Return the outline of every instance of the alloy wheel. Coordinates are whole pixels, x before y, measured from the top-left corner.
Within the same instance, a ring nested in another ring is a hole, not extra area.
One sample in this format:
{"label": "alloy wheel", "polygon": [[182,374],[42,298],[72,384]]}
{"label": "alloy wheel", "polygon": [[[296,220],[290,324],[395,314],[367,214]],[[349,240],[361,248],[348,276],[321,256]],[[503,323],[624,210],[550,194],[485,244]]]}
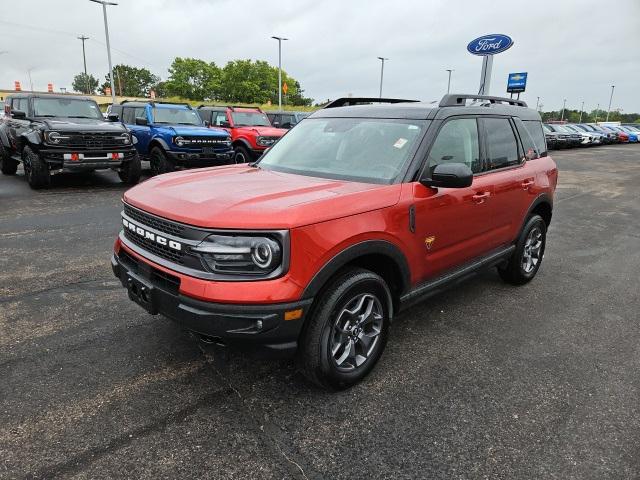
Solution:
{"label": "alloy wheel", "polygon": [[525,273],[529,274],[533,271],[541,260],[542,246],[543,241],[542,238],[542,231],[537,227],[531,230],[527,236],[524,247],[522,259],[522,267]]}

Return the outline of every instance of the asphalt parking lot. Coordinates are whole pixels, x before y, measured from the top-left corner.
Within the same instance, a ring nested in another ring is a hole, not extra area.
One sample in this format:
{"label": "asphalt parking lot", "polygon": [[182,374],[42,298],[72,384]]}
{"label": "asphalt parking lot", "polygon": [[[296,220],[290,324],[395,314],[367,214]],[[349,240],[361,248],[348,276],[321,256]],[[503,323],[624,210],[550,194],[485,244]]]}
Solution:
{"label": "asphalt parking lot", "polygon": [[626,145],[554,152],[561,174],[545,259],[536,280],[520,289],[504,285],[491,270],[397,317],[386,352],[374,372],[361,384],[342,393],[327,393],[307,384],[291,363],[249,359],[233,353],[227,358],[200,344],[164,318],[149,315],[130,301],[110,271],[110,252],[119,226],[120,196],[124,190],[113,173],[55,177],[51,190],[32,192],[22,176],[0,178],[0,478],[260,478],[357,479],[384,478],[488,478],[627,479],[640,477],[640,201],[640,146]]}

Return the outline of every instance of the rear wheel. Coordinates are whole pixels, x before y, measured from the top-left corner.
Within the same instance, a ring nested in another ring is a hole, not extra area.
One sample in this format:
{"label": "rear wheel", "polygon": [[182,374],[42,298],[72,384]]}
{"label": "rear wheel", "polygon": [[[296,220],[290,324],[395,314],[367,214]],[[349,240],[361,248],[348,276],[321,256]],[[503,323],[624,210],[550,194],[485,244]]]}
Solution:
{"label": "rear wheel", "polygon": [[543,257],[546,244],[546,224],[540,215],[534,214],[528,218],[516,245],[516,249],[506,265],[498,268],[498,272],[503,280],[514,285],[521,285],[527,283],[533,279],[540,267]]}
{"label": "rear wheel", "polygon": [[0,169],[4,175],[14,175],[16,174],[19,162],[12,158],[8,150],[0,145]]}
{"label": "rear wheel", "polygon": [[342,389],[347,388],[364,378],[373,368],[382,354],[387,341],[392,312],[391,294],[388,287],[382,278],[373,272],[361,269],[351,269],[337,276],[321,296],[310,317],[301,336],[299,360],[302,371],[308,379],[320,386],[333,389]]}
{"label": "rear wheel", "polygon": [[137,153],[130,161],[124,162],[118,174],[122,182],[129,185],[134,185],[138,183],[141,175],[141,162],[139,157]]}
{"label": "rear wheel", "polygon": [[50,185],[50,173],[47,164],[42,159],[37,152],[35,152],[30,146],[24,146],[22,154],[23,164],[28,182],[31,188],[35,189],[39,189],[47,187]]}
{"label": "rear wheel", "polygon": [[150,155],[150,166],[151,174],[155,176],[156,175],[167,173],[175,171],[175,165],[168,159],[166,154],[162,148],[157,146],[152,148]]}
{"label": "rear wheel", "polygon": [[246,163],[251,161],[251,155],[246,147],[240,145],[235,147],[235,151],[234,158],[236,164],[242,163]]}

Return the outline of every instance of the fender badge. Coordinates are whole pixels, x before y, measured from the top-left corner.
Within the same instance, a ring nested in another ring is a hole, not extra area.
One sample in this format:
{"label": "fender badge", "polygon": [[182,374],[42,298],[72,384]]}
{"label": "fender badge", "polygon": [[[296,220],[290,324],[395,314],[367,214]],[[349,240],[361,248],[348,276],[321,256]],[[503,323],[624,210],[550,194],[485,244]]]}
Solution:
{"label": "fender badge", "polygon": [[436,238],[435,236],[428,236],[430,237],[426,237],[424,242],[427,249],[427,250],[431,250]]}

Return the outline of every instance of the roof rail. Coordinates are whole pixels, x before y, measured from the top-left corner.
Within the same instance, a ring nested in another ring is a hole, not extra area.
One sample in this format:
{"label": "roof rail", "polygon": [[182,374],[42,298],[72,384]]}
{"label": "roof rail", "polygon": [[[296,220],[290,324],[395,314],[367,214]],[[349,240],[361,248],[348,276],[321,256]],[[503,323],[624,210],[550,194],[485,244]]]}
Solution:
{"label": "roof rail", "polygon": [[439,107],[460,106],[466,106],[466,99],[479,100],[486,100],[491,104],[499,103],[500,104],[507,104],[516,106],[527,107],[526,101],[503,97],[499,97],[482,95],[466,94],[445,94],[439,103]]}
{"label": "roof rail", "polygon": [[360,105],[376,103],[387,103],[391,104],[398,103],[412,103],[419,102],[419,100],[399,99],[394,98],[364,97],[343,97],[332,101],[323,106],[322,109],[330,108],[334,108],[346,106]]}
{"label": "roof rail", "polygon": [[187,108],[192,109],[192,107],[189,103],[183,102],[175,102],[163,101],[157,102],[153,100],[125,100],[127,99],[120,101],[120,104],[131,103],[138,103],[149,104],[152,106],[156,106],[154,105],[158,104],[179,105],[189,107]]}

